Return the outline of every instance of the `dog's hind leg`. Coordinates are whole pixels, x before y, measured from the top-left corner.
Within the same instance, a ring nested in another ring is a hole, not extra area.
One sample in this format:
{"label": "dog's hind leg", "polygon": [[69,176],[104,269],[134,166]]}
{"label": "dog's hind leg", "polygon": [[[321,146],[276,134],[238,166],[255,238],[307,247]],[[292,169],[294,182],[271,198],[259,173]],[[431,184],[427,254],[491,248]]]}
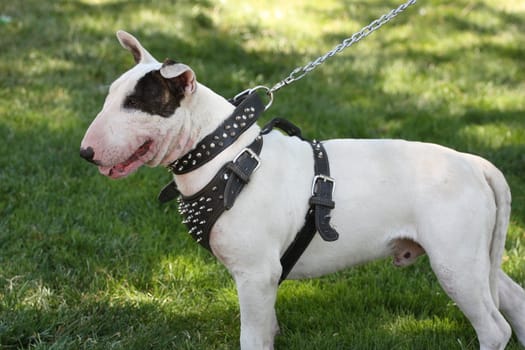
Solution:
{"label": "dog's hind leg", "polygon": [[481,350],[503,350],[511,335],[511,328],[499,311],[492,297],[489,280],[490,260],[487,252],[481,252],[479,260],[465,259],[459,252],[455,255],[450,254],[438,256],[434,254],[429,254],[432,267],[440,283],[445,291],[456,303],[472,324],[477,334]]}
{"label": "dog's hind leg", "polygon": [[520,343],[525,347],[525,291],[504,272],[500,270],[498,276],[500,304],[500,309],[506,317],[512,326]]}

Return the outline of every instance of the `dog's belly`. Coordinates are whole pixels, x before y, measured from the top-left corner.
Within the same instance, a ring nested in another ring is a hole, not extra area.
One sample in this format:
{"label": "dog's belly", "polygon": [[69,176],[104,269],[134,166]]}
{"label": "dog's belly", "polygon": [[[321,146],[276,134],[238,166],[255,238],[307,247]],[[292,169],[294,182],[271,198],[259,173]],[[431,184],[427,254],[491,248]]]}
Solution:
{"label": "dog's belly", "polygon": [[334,242],[325,242],[317,235],[292,272],[290,278],[314,277],[390,255],[392,240],[399,238],[408,238],[425,245],[433,245],[434,237],[428,237],[422,227],[437,220],[450,220],[451,213],[460,213],[467,216],[473,202],[486,200],[490,202],[491,198],[486,192],[487,186],[473,156],[463,154],[438,145],[398,140],[332,140],[324,143],[330,160],[331,174],[336,180],[334,198],[336,206],[332,213],[332,224],[340,234],[340,239]]}

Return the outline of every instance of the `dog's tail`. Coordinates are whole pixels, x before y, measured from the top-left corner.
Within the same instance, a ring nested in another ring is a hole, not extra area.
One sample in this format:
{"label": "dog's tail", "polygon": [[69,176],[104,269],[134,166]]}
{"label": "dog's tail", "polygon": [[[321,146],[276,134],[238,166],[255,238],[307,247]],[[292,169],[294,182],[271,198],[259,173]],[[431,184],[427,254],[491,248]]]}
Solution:
{"label": "dog's tail", "polygon": [[503,256],[507,231],[509,224],[511,208],[511,195],[509,187],[505,178],[501,171],[488,161],[482,158],[476,157],[479,164],[481,165],[485,178],[493,193],[496,206],[496,218],[492,236],[490,251],[491,268],[490,273],[490,283],[492,298],[499,309],[499,298],[497,285],[498,275],[500,269]]}

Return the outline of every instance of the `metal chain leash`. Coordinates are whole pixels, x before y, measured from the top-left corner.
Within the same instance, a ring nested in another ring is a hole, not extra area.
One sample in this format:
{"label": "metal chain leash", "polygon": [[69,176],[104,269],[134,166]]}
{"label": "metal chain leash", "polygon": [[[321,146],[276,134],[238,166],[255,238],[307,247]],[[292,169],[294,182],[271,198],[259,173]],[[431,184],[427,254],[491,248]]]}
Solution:
{"label": "metal chain leash", "polygon": [[325,55],[321,56],[302,67],[298,67],[291,72],[289,76],[276,84],[269,90],[272,93],[283,87],[303,78],[303,77],[323,63],[329,58],[337,54],[368,36],[385,24],[404,11],[410,6],[416,3],[416,0],[409,0],[395,9],[375,20],[368,25],[364,27],[359,31],[355,33],[350,37],[345,39]]}
{"label": "metal chain leash", "polygon": [[277,91],[283,87],[301,79],[320,65],[324,63],[327,59],[337,54],[368,36],[385,24],[407,9],[410,6],[416,3],[416,0],[409,0],[395,9],[375,20],[351,36],[345,39],[330,51],[305,65],[305,66],[295,68],[287,77],[274,85],[273,87],[269,88],[265,86],[258,86],[243,92],[236,96],[236,98],[246,93],[250,93],[256,90],[265,90],[270,100],[266,107],[267,110],[271,105],[273,101],[273,93]]}

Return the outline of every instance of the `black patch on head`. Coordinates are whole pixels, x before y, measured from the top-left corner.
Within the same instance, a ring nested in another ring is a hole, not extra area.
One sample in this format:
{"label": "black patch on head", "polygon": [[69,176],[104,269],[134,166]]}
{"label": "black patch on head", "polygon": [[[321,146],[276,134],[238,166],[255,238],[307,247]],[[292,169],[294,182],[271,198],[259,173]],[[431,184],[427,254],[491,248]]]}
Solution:
{"label": "black patch on head", "polygon": [[159,70],[155,70],[148,73],[141,78],[137,83],[133,92],[124,99],[123,108],[139,110],[152,115],[158,115],[164,117],[170,117],[180,105],[181,100],[184,98],[185,83],[183,79],[166,79],[162,77]]}

